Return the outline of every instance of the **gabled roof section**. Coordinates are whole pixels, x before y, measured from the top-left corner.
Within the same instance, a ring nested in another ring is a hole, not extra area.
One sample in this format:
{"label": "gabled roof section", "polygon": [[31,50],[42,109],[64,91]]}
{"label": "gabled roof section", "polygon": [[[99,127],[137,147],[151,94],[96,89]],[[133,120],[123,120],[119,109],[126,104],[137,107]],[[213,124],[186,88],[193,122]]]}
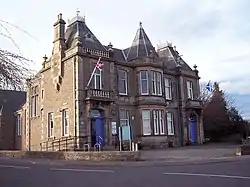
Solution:
{"label": "gabled roof section", "polygon": [[76,38],[81,42],[83,47],[91,49],[94,49],[102,51],[106,51],[105,47],[104,47],[91,31],[87,26],[85,22],[85,18],[82,17],[78,15],[69,21],[66,31],[65,35],[67,48],[68,48],[72,47],[73,43]]}
{"label": "gabled roof section", "polygon": [[128,61],[138,58],[143,57],[147,57],[153,52],[155,52],[155,49],[152,44],[142,26],[142,24],[140,21],[139,28],[136,33],[136,35],[134,39],[131,47],[124,50],[127,60]]}
{"label": "gabled roof section", "polygon": [[179,65],[183,68],[187,70],[192,70],[192,69],[183,59],[179,53],[176,49],[173,48],[175,47],[169,46],[168,45],[169,52],[170,50],[171,55],[173,58],[173,59],[176,63],[176,65]]}

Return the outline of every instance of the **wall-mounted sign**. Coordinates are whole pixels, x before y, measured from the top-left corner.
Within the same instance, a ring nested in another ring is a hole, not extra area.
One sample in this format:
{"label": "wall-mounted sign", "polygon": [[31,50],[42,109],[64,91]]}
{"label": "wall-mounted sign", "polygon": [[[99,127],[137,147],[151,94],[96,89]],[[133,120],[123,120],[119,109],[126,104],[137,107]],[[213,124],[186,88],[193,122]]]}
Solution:
{"label": "wall-mounted sign", "polygon": [[111,122],[111,125],[112,135],[116,135],[117,133],[117,129],[116,122]]}

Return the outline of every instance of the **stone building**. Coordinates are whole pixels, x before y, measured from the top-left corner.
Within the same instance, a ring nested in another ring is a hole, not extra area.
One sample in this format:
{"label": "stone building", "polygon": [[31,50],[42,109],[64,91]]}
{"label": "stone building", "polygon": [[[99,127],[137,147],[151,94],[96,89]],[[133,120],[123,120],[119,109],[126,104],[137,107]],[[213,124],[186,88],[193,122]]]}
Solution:
{"label": "stone building", "polygon": [[0,90],[0,149],[2,150],[6,150],[21,149],[21,145],[25,143],[21,143],[21,138],[25,138],[21,133],[21,129],[20,116],[14,114],[25,102],[26,98],[26,93],[21,91],[5,90]]}
{"label": "stone building", "polygon": [[[78,15],[68,22],[67,26],[60,13],[54,27],[54,37],[52,54],[49,58],[45,56],[42,68],[36,76],[28,81],[26,109],[22,109],[26,112],[26,148],[31,150],[40,149],[40,142],[55,141],[63,137],[86,137],[87,141],[93,145],[95,138],[94,129],[97,122],[104,126],[105,133],[104,140],[107,147],[114,143],[114,136],[119,126],[131,125],[134,140],[143,142],[145,146],[157,146],[165,145],[171,140],[177,145],[184,145],[188,142],[203,143],[203,132],[201,104],[198,99],[199,93],[199,79],[197,67],[191,68],[181,57],[174,47],[170,44],[156,50],[151,43],[140,22],[137,32],[131,46],[123,50],[113,47],[111,43],[106,46],[99,41],[88,27],[84,18]],[[87,83],[100,56],[103,66],[101,70],[97,68],[88,87]],[[75,143],[80,146],[81,140]]]}

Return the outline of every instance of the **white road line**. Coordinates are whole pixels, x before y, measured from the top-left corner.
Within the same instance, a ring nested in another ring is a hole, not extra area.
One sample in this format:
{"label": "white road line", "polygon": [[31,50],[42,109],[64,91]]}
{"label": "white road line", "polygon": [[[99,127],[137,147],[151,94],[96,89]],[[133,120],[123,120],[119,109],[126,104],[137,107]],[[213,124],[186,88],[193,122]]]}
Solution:
{"label": "white road line", "polygon": [[165,175],[175,175],[190,176],[194,176],[209,177],[213,177],[224,178],[239,179],[245,179],[250,180],[250,175],[249,177],[245,176],[240,176],[226,175],[210,174],[193,173],[162,173]]}
{"label": "white road line", "polygon": [[63,168],[50,168],[50,170],[55,171],[66,171],[81,172],[92,172],[107,173],[114,173],[114,171],[112,170],[95,170],[81,169],[73,169],[67,168],[69,169]]}
{"label": "white road line", "polygon": [[30,167],[19,166],[9,165],[0,165],[0,168],[9,168],[22,169],[30,169]]}

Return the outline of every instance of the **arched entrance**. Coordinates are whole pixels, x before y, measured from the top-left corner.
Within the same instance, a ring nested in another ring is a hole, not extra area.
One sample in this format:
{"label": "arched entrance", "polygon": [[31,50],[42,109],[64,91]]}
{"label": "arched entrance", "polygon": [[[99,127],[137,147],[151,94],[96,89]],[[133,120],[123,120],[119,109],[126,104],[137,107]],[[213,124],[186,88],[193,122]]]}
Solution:
{"label": "arched entrance", "polygon": [[100,109],[94,109],[94,107],[91,111],[91,146],[93,147],[97,144],[98,144],[102,147],[105,146],[105,124],[104,111]]}
{"label": "arched entrance", "polygon": [[189,124],[190,128],[190,142],[193,144],[197,143],[197,115],[193,112],[192,112],[189,117],[190,125]]}

